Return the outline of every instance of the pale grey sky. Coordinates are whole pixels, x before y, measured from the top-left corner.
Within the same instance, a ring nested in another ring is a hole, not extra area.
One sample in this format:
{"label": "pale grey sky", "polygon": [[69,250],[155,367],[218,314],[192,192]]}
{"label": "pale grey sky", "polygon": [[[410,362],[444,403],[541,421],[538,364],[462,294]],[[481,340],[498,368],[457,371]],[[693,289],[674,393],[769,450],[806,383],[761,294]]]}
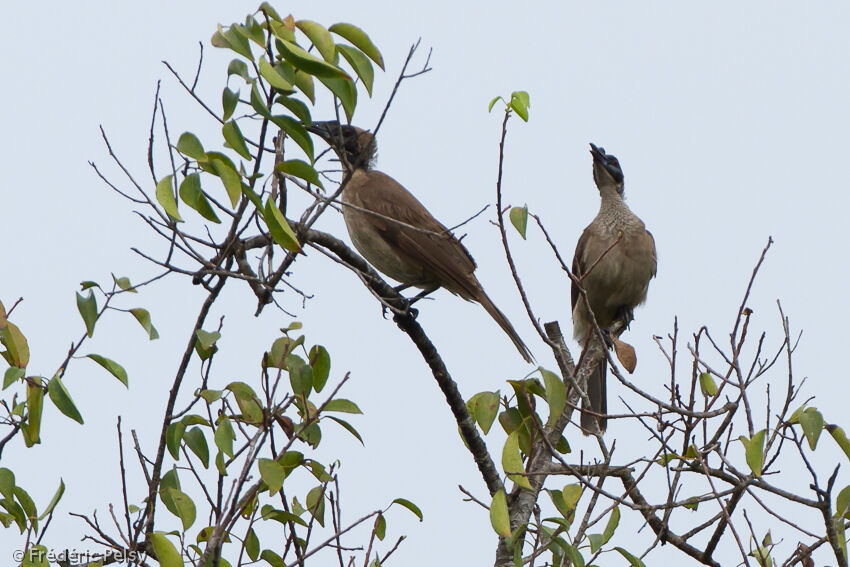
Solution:
{"label": "pale grey sky", "polygon": [[[379,168],[398,179],[447,225],[457,224],[494,199],[500,115],[486,113],[490,98],[522,89],[531,95],[531,122],[510,121],[503,198],[540,214],[564,256],[571,257],[576,239],[598,209],[587,144],[593,140],[621,159],[629,202],[657,238],[659,273],[626,338],[639,352],[635,382],[662,397],[668,370],[651,337],[668,334],[677,315],[683,342],[705,323],[720,340],[728,336],[746,281],[769,235],[776,239],[753,291],[751,332],[766,330],[770,345],[780,341],[778,298],[796,331],[805,330],[794,368],[828,421],[843,424],[848,390],[841,365],[848,300],[846,155],[850,154],[850,5],[840,2],[715,2],[710,5],[672,2],[411,3],[274,3],[280,12],[324,23],[351,22],[364,28],[383,52],[388,72],[377,74],[373,99],[361,98],[354,123],[374,127],[411,43],[423,38],[413,69],[432,46],[431,73],[404,83],[379,134]],[[254,2],[192,1],[41,3],[38,13],[21,3],[6,6],[0,38],[6,81],[0,95],[4,118],[0,158],[5,173],[0,200],[4,220],[0,298],[7,307],[23,295],[14,319],[30,340],[31,372],[50,376],[82,329],[73,296],[81,280],[108,281],[110,271],[139,282],[157,271],[130,252],[130,246],[156,251],[161,247],[126,202],[103,185],[86,162],[93,161],[123,184],[99,137],[102,124],[122,161],[150,186],[145,150],[156,82],[159,78],[172,137],[189,129],[202,137],[216,135],[217,125],[189,99],[159,61],[166,60],[187,77],[194,75],[200,41],[205,42],[205,62],[199,89],[217,104],[230,55],[208,45],[214,26],[244,19]],[[366,439],[365,449],[345,438],[320,452],[342,458],[344,510],[350,520],[401,495],[420,504],[426,517],[421,525],[402,511],[388,517],[391,534],[408,534],[394,562],[399,566],[490,563],[496,543],[485,512],[461,500],[458,483],[482,497],[487,493],[430,373],[413,348],[351,274],[314,253],[297,264],[295,282],[316,294],[304,310],[292,294],[281,299],[304,322],[309,341],[325,344],[333,356],[333,376],[353,373],[343,395],[357,401],[366,415],[352,420]],[[69,488],[58,511],[89,512],[120,500],[115,433],[116,414],[153,450],[171,377],[202,296],[183,279],[173,278],[141,293],[135,303],[149,308],[162,339],[150,343],[130,316],[103,320],[86,352],[98,352],[122,362],[131,376],[129,392],[90,361],[76,361],[65,380],[87,422],[83,427],[48,409],[40,447],[7,449],[3,456],[43,507],[62,476]],[[420,317],[466,397],[482,390],[507,389],[506,379],[521,378],[529,371],[481,307],[440,292],[420,307]],[[269,307],[257,321],[251,292],[232,285],[216,317],[226,313],[217,381],[254,380],[257,360],[289,318]],[[463,228],[486,290],[517,327],[542,366],[555,369],[554,361],[534,335],[513,285],[489,211]],[[538,316],[570,328],[568,286],[538,231],[530,229],[528,242],[511,239],[523,279]],[[609,427],[622,457],[639,454],[644,435],[626,421]],[[62,515],[51,528],[54,544],[81,547],[82,523]],[[619,395],[646,411],[653,410],[613,383],[609,390],[612,411],[624,411]],[[682,557],[662,547],[647,558],[647,565]],[[829,470],[842,459],[830,446],[820,449]],[[323,220],[321,228],[344,235],[339,216]],[[730,538],[723,549],[727,564],[741,560]],[[799,536],[790,532],[779,557],[787,557]],[[581,448],[596,454],[586,440],[572,439],[575,460]],[[498,457],[503,439],[496,431],[488,442]],[[0,530],[0,550],[19,542]],[[599,565],[621,565],[620,556],[604,556]]]}

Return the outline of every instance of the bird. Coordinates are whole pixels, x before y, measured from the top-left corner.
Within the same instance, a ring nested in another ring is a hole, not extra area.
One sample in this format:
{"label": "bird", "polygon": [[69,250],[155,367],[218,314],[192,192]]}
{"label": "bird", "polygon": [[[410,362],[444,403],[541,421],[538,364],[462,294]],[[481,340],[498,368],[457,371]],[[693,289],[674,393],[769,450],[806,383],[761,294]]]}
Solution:
{"label": "bird", "polygon": [[[618,320],[627,326],[633,319],[633,309],[645,301],[650,281],[657,273],[657,254],[653,236],[646,228],[644,222],[632,212],[624,200],[624,175],[617,157],[590,143],[593,166],[593,177],[600,194],[601,202],[598,214],[584,230],[577,243],[573,263],[573,273],[587,294],[588,303],[601,330],[606,331]],[[571,304],[575,339],[587,347],[593,338],[592,321],[577,283],[573,281],[571,287]],[[591,410],[598,414],[607,414],[606,387],[607,359],[603,358],[588,379],[587,390]],[[582,411],[581,425],[584,434],[605,433],[608,419]]]}
{"label": "bird", "polygon": [[392,177],[373,168],[377,150],[375,136],[369,131],[336,121],[311,122],[307,129],[321,137],[339,157],[348,178],[341,195],[343,216],[348,233],[356,249],[380,272],[407,287],[416,287],[424,290],[423,295],[442,288],[469,301],[478,302],[505,332],[526,362],[533,362],[532,355],[507,318],[494,304],[485,292],[475,275],[476,263],[465,246],[406,189]]}

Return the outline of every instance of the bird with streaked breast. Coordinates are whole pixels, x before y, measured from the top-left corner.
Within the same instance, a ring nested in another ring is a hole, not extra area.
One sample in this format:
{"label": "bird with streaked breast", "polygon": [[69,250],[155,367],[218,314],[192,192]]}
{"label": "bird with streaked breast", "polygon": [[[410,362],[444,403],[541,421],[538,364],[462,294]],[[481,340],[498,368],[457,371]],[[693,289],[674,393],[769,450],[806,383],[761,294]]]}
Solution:
{"label": "bird with streaked breast", "polygon": [[532,355],[507,318],[492,302],[475,276],[476,263],[464,245],[408,191],[392,177],[373,168],[377,149],[375,137],[367,130],[333,121],[313,122],[307,129],[323,138],[336,153],[349,177],[341,195],[344,221],[354,246],[377,270],[406,286],[414,286],[429,292],[441,287],[467,300],[480,303],[508,336],[525,361],[532,362]]}
{"label": "bird with streaked breast", "polygon": [[[657,257],[654,239],[641,220],[630,209],[624,200],[624,176],[617,158],[591,143],[591,153],[593,161],[593,177],[600,194],[601,202],[598,214],[583,232],[578,241],[573,262],[573,273],[580,281],[600,329],[607,330],[618,320],[627,326],[633,318],[633,309],[645,301],[650,280],[657,274]],[[578,287],[573,283],[571,287],[571,299],[574,327],[574,336],[583,346],[588,345],[594,336],[591,319]],[[600,414],[607,413],[606,386],[607,360],[603,358],[588,380],[587,389],[591,410]],[[582,428],[586,434],[596,431],[604,433],[607,426],[607,419],[582,412],[581,417]]]}

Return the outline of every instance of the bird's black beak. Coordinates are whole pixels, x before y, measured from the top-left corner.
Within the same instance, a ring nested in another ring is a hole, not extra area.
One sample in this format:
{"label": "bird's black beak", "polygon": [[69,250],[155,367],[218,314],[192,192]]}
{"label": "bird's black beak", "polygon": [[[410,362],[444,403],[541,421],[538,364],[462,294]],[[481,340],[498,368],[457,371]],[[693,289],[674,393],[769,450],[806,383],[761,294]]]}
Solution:
{"label": "bird's black beak", "polygon": [[591,142],[590,144],[591,149],[590,152],[595,160],[599,159],[604,162],[606,157],[604,148],[600,148]]}
{"label": "bird's black beak", "polygon": [[308,131],[318,135],[327,141],[339,136],[340,129],[340,125],[338,121],[317,121],[305,127]]}

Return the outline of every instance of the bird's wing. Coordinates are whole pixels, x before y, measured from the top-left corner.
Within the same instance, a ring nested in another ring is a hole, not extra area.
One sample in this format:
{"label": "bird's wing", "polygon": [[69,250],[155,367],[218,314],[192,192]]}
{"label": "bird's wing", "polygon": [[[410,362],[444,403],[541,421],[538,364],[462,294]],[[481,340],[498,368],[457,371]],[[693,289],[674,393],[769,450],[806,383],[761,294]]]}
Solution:
{"label": "bird's wing", "polygon": [[[586,263],[586,249],[588,241],[590,238],[590,226],[588,226],[581,235],[577,243],[572,266],[573,275],[578,278],[581,278],[587,268]],[[571,285],[571,308],[574,310],[580,295],[578,286],[573,282]]]}
{"label": "bird's wing", "polygon": [[434,275],[441,285],[467,299],[477,298],[478,283],[472,274],[476,266],[473,258],[466,249],[443,224],[436,220],[414,196],[392,178],[378,171],[369,171],[367,182],[358,187],[356,200],[362,207],[375,212],[382,216],[369,215],[369,220],[391,245],[395,246],[403,253],[422,264],[426,271]]}

